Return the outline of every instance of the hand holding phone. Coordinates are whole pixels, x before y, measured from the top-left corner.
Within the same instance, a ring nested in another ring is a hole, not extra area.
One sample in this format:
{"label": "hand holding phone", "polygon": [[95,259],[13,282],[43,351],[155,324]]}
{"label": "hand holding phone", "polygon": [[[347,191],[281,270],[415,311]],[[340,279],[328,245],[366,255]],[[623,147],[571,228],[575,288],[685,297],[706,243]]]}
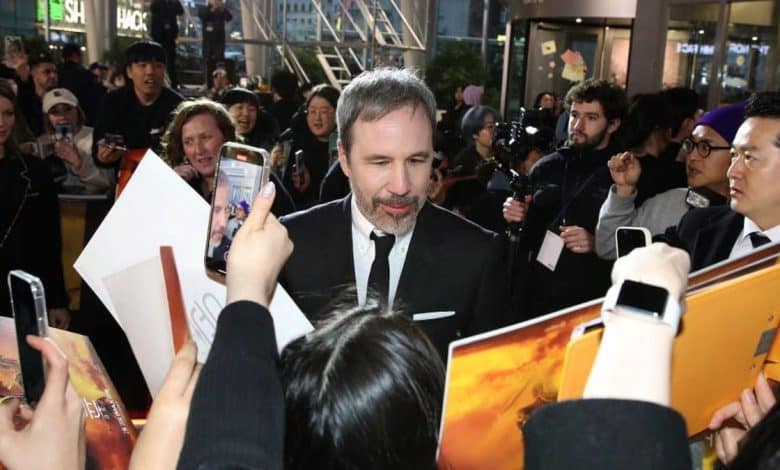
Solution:
{"label": "hand holding phone", "polygon": [[33,405],[40,400],[45,384],[45,374],[43,362],[40,352],[31,347],[27,341],[27,335],[39,336],[44,337],[48,336],[48,321],[44,289],[40,279],[20,270],[14,270],[9,272],[7,279],[16,331],[19,360],[25,397],[28,404]]}
{"label": "hand holding phone", "polygon": [[232,215],[230,208],[235,206],[241,201],[254,201],[258,193],[268,180],[270,171],[270,157],[267,151],[263,149],[229,142],[221,146],[216,175],[215,188],[212,195],[211,214],[208,227],[205,254],[205,264],[208,275],[214,279],[221,281],[226,269],[226,262],[231,245],[231,238],[224,233]]}

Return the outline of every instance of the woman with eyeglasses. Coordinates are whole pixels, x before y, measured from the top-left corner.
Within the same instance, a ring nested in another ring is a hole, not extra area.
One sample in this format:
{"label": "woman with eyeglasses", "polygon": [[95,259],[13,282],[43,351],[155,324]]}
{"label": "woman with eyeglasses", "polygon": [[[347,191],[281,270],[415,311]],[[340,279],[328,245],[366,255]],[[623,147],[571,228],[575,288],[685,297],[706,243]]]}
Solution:
{"label": "woman with eyeglasses", "polygon": [[[330,136],[336,129],[336,108],[340,94],[338,90],[328,85],[318,85],[313,88],[305,109],[305,123],[296,121],[294,116],[291,125],[292,141],[281,143],[274,148],[273,156],[287,154],[283,181],[298,209],[304,209],[320,202],[320,186],[330,165]],[[301,158],[295,159],[297,150],[302,150]]]}
{"label": "woman with eyeglasses", "polygon": [[62,188],[68,191],[95,193],[106,192],[115,185],[115,173],[113,169],[101,168],[96,166],[92,157],[93,128],[85,125],[84,114],[75,95],[65,88],[56,88],[46,93],[43,98],[44,126],[44,133],[39,139],[43,157],[54,156],[64,163],[65,173],[58,180]]}
{"label": "woman with eyeglasses", "polygon": [[730,150],[732,141],[744,118],[744,102],[719,108],[705,114],[697,123],[691,135],[682,142],[682,152],[686,155],[685,162],[688,187],[670,189],[654,196],[636,207],[637,186],[642,170],[638,160],[630,151],[613,156],[608,163],[613,182],[607,197],[601,208],[595,235],[595,251],[602,259],[615,259],[616,251],[614,235],[619,226],[639,226],[647,228],[652,234],[663,234],[666,228],[676,225],[685,213],[692,207],[702,207],[727,203],[729,195],[729,186],[726,173],[730,164]]}

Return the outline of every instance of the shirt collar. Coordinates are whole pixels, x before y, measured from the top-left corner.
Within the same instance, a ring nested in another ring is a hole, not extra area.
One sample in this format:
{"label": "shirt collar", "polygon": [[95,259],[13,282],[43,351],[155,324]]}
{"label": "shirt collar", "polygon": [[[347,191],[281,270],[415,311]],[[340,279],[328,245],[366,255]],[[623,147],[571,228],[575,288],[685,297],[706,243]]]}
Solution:
{"label": "shirt collar", "polygon": [[752,233],[754,232],[758,232],[764,235],[770,239],[772,243],[780,241],[780,225],[778,225],[766,230],[761,230],[757,224],[748,217],[744,217],[743,228],[742,232],[739,237],[739,241],[742,241]]}

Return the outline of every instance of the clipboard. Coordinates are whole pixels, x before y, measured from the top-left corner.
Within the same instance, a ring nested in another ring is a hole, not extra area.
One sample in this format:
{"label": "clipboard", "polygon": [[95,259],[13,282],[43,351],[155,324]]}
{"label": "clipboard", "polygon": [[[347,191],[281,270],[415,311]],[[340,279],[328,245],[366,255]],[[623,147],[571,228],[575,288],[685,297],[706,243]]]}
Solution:
{"label": "clipboard", "polygon": [[[693,436],[706,429],[714,412],[724,405],[738,398],[743,389],[752,388],[758,374],[762,369],[773,345],[780,320],[780,298],[775,291],[780,284],[780,264],[687,295],[687,311],[682,318],[680,332],[674,342],[671,385],[671,405],[685,418],[689,435]],[[568,343],[557,400],[581,398],[589,374],[597,353],[603,328],[594,328]]]}

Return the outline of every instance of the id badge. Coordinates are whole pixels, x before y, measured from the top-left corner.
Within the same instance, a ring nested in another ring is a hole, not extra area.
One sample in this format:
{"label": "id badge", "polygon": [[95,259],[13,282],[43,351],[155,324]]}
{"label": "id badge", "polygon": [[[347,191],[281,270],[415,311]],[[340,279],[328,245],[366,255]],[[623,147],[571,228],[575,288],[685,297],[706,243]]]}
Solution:
{"label": "id badge", "polygon": [[537,261],[551,271],[555,271],[558,262],[564,247],[564,240],[559,235],[548,230],[545,235],[543,242],[536,258]]}

